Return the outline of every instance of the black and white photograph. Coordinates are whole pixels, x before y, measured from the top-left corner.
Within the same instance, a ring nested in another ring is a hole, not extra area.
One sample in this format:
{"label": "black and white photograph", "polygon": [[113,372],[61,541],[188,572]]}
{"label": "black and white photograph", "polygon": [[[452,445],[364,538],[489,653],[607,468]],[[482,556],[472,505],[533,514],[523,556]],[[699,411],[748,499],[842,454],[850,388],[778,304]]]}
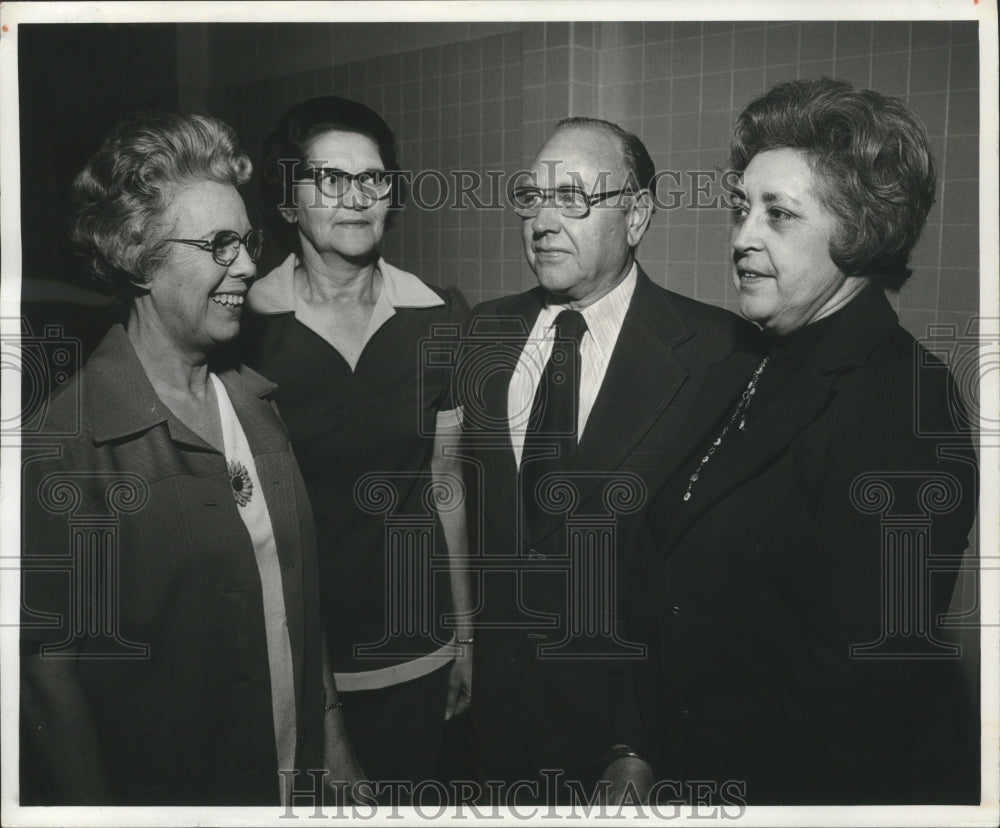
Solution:
{"label": "black and white photograph", "polygon": [[1,823],[13,826],[98,825],[479,824],[996,825],[1000,817],[1000,248],[997,6],[975,0],[856,2],[491,2],[11,2],[0,7],[0,352],[3,370],[0,605]]}

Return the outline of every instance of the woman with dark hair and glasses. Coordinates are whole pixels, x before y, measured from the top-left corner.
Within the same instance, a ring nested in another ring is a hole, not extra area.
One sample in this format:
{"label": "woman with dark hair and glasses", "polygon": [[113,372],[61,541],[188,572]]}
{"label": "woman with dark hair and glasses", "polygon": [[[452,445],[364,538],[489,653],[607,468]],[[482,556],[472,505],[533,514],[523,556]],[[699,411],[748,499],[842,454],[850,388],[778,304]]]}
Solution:
{"label": "woman with dark hair and glasses", "polygon": [[250,294],[251,317],[244,338],[248,362],[279,386],[276,394],[301,466],[316,517],[323,626],[349,737],[369,778],[417,780],[436,776],[445,719],[467,708],[471,692],[469,602],[465,574],[449,563],[466,555],[467,541],[460,468],[454,446],[460,434],[461,412],[452,394],[452,364],[467,306],[456,289],[441,290],[386,262],[378,252],[385,230],[404,195],[393,133],[381,117],[362,103],[331,96],[309,99],[288,111],[264,145],[263,210],[276,237],[290,253],[284,263],[256,284]]}
{"label": "woman with dark hair and glasses", "polygon": [[[113,327],[82,369],[48,404],[49,448],[25,461],[22,658],[22,804],[265,805],[284,802],[293,770],[323,767],[323,689],[314,531],[308,497],[272,399],[273,384],[230,358],[263,236],[250,226],[238,186],[248,181],[252,167],[230,128],[211,117],[155,108],[127,116],[116,125],[75,181],[72,234],[101,286],[121,296],[128,318]],[[337,758],[346,752],[338,740],[333,770],[349,777]]]}
{"label": "woman with dark hair and glasses", "polygon": [[732,278],[742,314],[763,329],[758,351],[736,353],[709,375],[683,436],[693,451],[685,466],[653,496],[646,543],[635,559],[630,592],[631,634],[648,646],[649,658],[635,668],[642,735],[623,733],[611,772],[653,773],[667,782],[653,796],[676,796],[677,784],[695,780],[718,799],[755,805],[979,803],[978,721],[971,704],[976,665],[942,630],[977,504],[977,466],[958,389],[945,366],[902,329],[885,292],[899,290],[912,274],[907,264],[934,200],[935,172],[924,128],[901,101],[829,79],[783,83],[748,105],[736,122],[730,145],[733,176]]}

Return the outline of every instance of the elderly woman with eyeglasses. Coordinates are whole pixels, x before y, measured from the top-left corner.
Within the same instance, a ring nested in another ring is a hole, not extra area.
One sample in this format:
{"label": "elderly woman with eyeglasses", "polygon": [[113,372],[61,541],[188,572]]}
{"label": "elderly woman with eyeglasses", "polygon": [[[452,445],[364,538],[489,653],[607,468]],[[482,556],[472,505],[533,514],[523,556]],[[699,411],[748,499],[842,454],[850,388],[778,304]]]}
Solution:
{"label": "elderly woman with eyeglasses", "polygon": [[75,182],[72,234],[102,287],[117,293],[126,311],[81,370],[49,404],[50,447],[25,460],[22,655],[22,800],[51,804],[216,805],[279,805],[295,769],[322,768],[323,689],[313,522],[306,492],[273,401],[273,384],[233,360],[230,346],[240,331],[244,301],[262,247],[262,232],[251,227],[237,187],[250,179],[251,165],[228,126],[210,117],[157,109],[128,115],[115,126]]}
{"label": "elderly woman with eyeglasses", "polygon": [[471,690],[469,600],[465,576],[452,564],[466,554],[467,541],[460,469],[455,448],[462,420],[451,387],[454,352],[467,306],[456,289],[441,290],[388,263],[378,252],[385,232],[404,197],[393,132],[377,113],[355,101],[331,96],[310,99],[290,109],[265,144],[263,210],[279,242],[290,252],[285,262],[255,285],[250,295],[251,318],[245,334],[247,362],[278,385],[277,399],[288,426],[316,516],[323,626],[349,737],[369,778],[415,780],[435,777],[446,719],[468,707]]}

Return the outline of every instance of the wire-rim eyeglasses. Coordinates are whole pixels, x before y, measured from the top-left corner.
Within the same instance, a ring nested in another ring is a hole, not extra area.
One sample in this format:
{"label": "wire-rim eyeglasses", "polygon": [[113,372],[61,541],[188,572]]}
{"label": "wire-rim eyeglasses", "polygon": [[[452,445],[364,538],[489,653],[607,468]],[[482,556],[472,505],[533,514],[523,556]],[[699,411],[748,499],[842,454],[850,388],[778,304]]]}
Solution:
{"label": "wire-rim eyeglasses", "polygon": [[211,253],[215,262],[221,266],[228,267],[232,265],[239,256],[241,244],[246,247],[249,257],[253,262],[257,262],[263,250],[264,232],[259,229],[251,229],[242,237],[235,230],[221,230],[211,240],[170,238],[167,241],[190,245]]}

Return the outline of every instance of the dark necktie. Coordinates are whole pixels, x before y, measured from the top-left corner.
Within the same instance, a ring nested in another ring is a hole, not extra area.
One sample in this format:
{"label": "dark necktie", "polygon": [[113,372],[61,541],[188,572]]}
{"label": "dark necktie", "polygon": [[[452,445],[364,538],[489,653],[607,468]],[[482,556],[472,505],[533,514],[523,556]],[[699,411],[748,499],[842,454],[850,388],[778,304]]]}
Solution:
{"label": "dark necktie", "polygon": [[555,337],[552,350],[534,397],[522,454],[521,478],[524,515],[529,530],[536,530],[542,525],[547,514],[538,503],[537,488],[542,477],[550,472],[565,470],[576,448],[581,368],[580,357],[580,343],[588,327],[581,313],[573,310],[562,310],[555,320]]}

